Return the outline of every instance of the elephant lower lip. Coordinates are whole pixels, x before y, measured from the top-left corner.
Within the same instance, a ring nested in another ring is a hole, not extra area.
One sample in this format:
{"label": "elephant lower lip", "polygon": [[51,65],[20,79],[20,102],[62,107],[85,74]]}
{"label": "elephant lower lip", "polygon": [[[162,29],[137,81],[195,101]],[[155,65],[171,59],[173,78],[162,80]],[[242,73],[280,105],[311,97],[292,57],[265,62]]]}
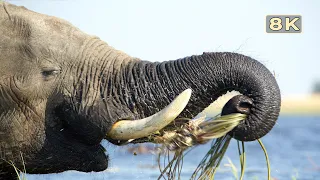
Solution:
{"label": "elephant lower lip", "polygon": [[[83,143],[75,142],[71,142],[67,140],[59,139],[59,141],[51,139],[45,143],[41,151],[34,155],[35,159],[31,159],[27,158],[25,159],[28,172],[47,173],[54,173],[63,172],[67,168],[71,170],[84,171],[82,172],[100,171],[107,170],[109,157],[106,153],[106,149],[100,144],[94,145],[87,145]],[[46,162],[44,164],[38,162]],[[28,167],[32,167],[32,169],[28,169]]]}

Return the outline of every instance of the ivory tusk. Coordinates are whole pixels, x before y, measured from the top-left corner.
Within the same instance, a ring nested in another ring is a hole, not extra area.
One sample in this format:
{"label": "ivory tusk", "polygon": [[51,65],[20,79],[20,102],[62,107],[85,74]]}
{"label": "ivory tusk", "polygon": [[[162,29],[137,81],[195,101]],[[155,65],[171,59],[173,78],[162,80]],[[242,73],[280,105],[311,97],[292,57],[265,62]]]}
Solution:
{"label": "ivory tusk", "polygon": [[136,139],[148,136],[162,129],[173,121],[184,109],[188,103],[191,96],[192,90],[190,89],[186,89],[180,94],[167,106],[162,110],[155,114],[146,118],[137,120],[124,120],[116,122],[111,129],[107,135],[110,138],[116,140],[123,140]]}

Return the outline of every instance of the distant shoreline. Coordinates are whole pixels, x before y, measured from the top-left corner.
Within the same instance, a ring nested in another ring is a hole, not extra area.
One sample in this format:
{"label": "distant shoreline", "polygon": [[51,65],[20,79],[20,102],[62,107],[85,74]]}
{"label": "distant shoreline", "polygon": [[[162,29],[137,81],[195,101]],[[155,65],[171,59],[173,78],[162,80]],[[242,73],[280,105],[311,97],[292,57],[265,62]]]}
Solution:
{"label": "distant shoreline", "polygon": [[[312,94],[308,95],[304,95],[286,96],[282,97],[281,108],[280,115],[302,115],[306,116],[310,115],[315,115],[320,116],[320,94]],[[208,116],[214,116],[220,113],[223,106],[234,94],[235,96],[235,92],[230,92],[232,93],[227,93],[227,95],[223,98],[217,100],[217,102],[212,103],[209,107],[204,110],[201,114],[205,114]]]}
{"label": "distant shoreline", "polygon": [[295,96],[289,97],[291,96],[284,97],[282,98],[281,109],[281,114],[288,115],[320,115],[320,94],[310,94],[312,95],[299,96]]}

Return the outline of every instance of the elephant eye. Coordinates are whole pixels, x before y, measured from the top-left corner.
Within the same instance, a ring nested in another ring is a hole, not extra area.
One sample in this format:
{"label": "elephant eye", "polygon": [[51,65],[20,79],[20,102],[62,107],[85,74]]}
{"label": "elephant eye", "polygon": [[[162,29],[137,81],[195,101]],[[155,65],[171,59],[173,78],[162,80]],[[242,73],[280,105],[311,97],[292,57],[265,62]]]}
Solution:
{"label": "elephant eye", "polygon": [[48,69],[50,68],[46,68],[44,69],[43,69],[41,73],[44,78],[46,81],[50,80],[55,77],[60,73],[60,69],[54,68],[52,68]]}

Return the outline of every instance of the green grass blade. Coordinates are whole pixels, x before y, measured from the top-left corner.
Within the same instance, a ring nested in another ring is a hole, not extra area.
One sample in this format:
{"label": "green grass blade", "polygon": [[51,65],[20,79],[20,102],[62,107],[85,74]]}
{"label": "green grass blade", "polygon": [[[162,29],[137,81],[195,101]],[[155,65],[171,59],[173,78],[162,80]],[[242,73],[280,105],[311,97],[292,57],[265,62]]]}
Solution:
{"label": "green grass blade", "polygon": [[268,174],[268,180],[271,180],[271,171],[270,164],[268,156],[266,149],[263,144],[261,140],[260,139],[256,140],[258,141],[265,155],[266,160],[267,164]]}

